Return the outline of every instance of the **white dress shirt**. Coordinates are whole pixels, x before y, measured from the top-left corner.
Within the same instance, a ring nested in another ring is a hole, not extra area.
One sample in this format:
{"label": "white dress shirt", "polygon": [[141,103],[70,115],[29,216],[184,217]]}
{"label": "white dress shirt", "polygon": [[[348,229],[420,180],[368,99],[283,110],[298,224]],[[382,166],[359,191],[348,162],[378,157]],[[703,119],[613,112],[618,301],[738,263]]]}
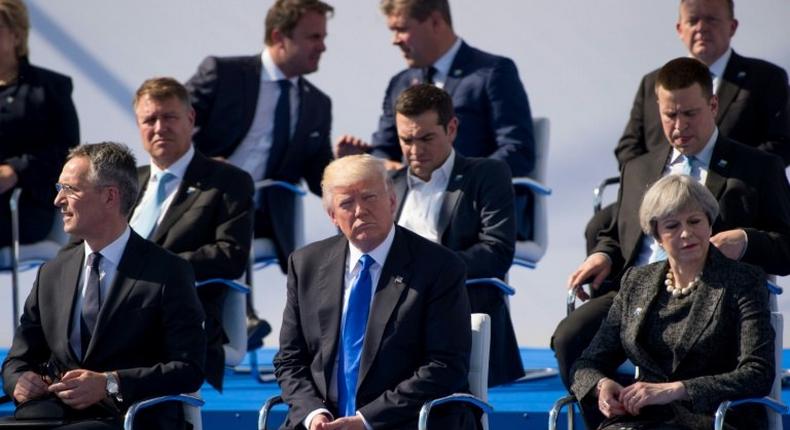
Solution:
{"label": "white dress shirt", "polygon": [[88,276],[85,275],[92,269],[88,263],[88,258],[91,253],[96,252],[101,253],[102,257],[99,263],[99,272],[100,302],[102,307],[106,301],[106,299],[116,275],[118,266],[130,236],[131,229],[127,226],[123,233],[116,239],[101,250],[95,250],[91,249],[87,242],[84,242],[84,254],[83,263],[79,279],[80,291],[76,298],[72,311],[70,336],[69,343],[76,357],[82,361],[81,334],[81,326],[80,324],[83,300],[86,292]]}
{"label": "white dress shirt", "polygon": [[713,87],[714,95],[718,93],[726,67],[731,57],[732,53],[732,48],[728,48],[726,52],[713,63],[709,66],[709,70],[713,78]]}
{"label": "white dress shirt", "polygon": [[[704,185],[707,177],[714,147],[719,134],[718,130],[716,127],[711,136],[703,149],[694,156],[697,160],[695,164],[696,169],[691,173],[700,184]],[[647,264],[651,256],[659,246],[657,241],[650,235],[643,234],[641,242],[640,252],[635,262],[635,266],[641,266]],[[672,174],[679,174],[683,173],[683,162],[685,158],[677,149],[673,149],[666,163],[662,177]]]}
{"label": "white dress shirt", "polygon": [[[278,81],[287,79],[283,72],[276,66],[268,50],[264,49],[261,55],[262,59],[262,65],[260,83],[255,111],[252,123],[246,135],[239,145],[228,158],[228,162],[244,170],[250,174],[255,182],[265,178],[267,165],[272,144],[272,136],[274,129],[274,116],[277,102],[281,91]],[[292,136],[297,122],[299,109],[298,82],[299,76],[290,78],[291,83],[290,98],[290,136]]]}
{"label": "white dress shirt", "polygon": [[138,217],[141,216],[141,208],[147,207],[147,202],[156,198],[159,180],[166,173],[172,174],[173,178],[165,186],[165,193],[166,197],[161,206],[159,215],[156,223],[151,232],[153,234],[169,208],[180,185],[184,177],[187,168],[191,162],[194,156],[194,149],[191,144],[188,151],[166,169],[162,170],[153,163],[153,160],[150,161],[150,173],[148,183],[145,191],[130,220],[130,224],[135,225]]}
{"label": "white dress shirt", "polygon": [[[361,264],[358,262],[364,253],[349,242],[347,257],[345,261],[344,278],[343,306],[341,319],[339,343],[342,338],[346,316],[350,290],[352,286],[357,279],[361,270]],[[380,278],[383,265],[386,260],[394,239],[395,229],[393,224],[385,240],[378,246],[366,254],[375,260],[369,269],[371,280],[371,286],[373,290],[373,294],[371,294],[371,306]],[[329,396],[330,400],[337,402],[338,393],[337,374],[339,361],[337,354],[334,358],[334,363],[332,373],[330,377]],[[305,428],[309,428],[310,423],[315,416],[321,413],[324,413],[331,416],[331,413],[326,409],[321,408],[311,412],[305,419],[303,423]],[[372,429],[363,416],[357,410],[357,414],[363,419],[366,429]]]}
{"label": "white dress shirt", "polygon": [[399,225],[412,231],[427,239],[437,243],[441,242],[438,230],[438,219],[442,208],[444,195],[454,166],[455,154],[452,149],[447,159],[438,169],[432,172],[431,178],[427,182],[413,175],[410,167],[407,176],[408,191],[406,195],[398,222]]}
{"label": "white dress shirt", "polygon": [[433,82],[436,87],[443,89],[445,84],[455,57],[462,44],[462,38],[457,37],[453,45],[432,65],[436,70],[433,76]]}

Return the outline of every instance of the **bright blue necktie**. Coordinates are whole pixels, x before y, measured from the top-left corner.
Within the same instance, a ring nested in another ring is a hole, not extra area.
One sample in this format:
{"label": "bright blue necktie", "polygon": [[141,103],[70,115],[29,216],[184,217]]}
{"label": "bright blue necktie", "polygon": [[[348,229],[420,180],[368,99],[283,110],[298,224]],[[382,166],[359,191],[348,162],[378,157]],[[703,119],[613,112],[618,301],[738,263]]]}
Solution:
{"label": "bright blue necktie", "polygon": [[175,175],[166,171],[158,178],[156,195],[151,199],[147,200],[139,210],[140,214],[132,223],[131,226],[139,235],[145,238],[149,238],[153,232],[154,227],[159,219],[162,205],[167,196],[166,190],[166,186],[171,180],[175,179]]}
{"label": "bright blue necktie", "polygon": [[372,281],[369,269],[375,261],[370,255],[364,254],[360,259],[361,268],[358,277],[350,289],[345,322],[339,347],[338,373],[337,377],[338,385],[338,411],[341,416],[354,416],[356,412],[356,390],[365,332],[369,313],[372,294]]}

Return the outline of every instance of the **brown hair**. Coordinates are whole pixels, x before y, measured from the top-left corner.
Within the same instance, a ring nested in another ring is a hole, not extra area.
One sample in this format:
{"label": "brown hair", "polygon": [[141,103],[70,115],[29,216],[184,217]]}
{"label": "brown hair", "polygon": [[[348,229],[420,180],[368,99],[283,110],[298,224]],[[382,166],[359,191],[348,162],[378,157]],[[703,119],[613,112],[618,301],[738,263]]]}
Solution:
{"label": "brown hair", "polygon": [[403,13],[408,17],[413,18],[421,22],[425,21],[433,12],[438,12],[449,26],[452,27],[452,22],[448,0],[382,0],[380,4],[380,9],[387,17],[397,13]]}
{"label": "brown hair", "polygon": [[0,25],[6,25],[11,31],[17,35],[20,40],[15,48],[17,59],[29,56],[28,39],[30,24],[27,8],[21,0],[0,0]]}
{"label": "brown hair", "polygon": [[273,6],[268,11],[265,20],[265,35],[264,40],[265,44],[270,46],[274,43],[272,34],[275,29],[284,34],[290,37],[294,29],[302,17],[309,12],[315,12],[324,16],[333,14],[334,8],[330,5],[319,0],[277,0]]}
{"label": "brown hair", "polygon": [[709,100],[713,93],[713,88],[712,79],[708,67],[703,63],[696,59],[685,57],[679,57],[668,62],[660,69],[656,79],[655,88],[656,94],[659,88],[669,91],[684,89],[691,87],[696,83],[700,85],[704,97]]}
{"label": "brown hair", "polygon": [[137,90],[133,102],[133,106],[136,107],[138,103],[144,96],[148,96],[152,99],[159,101],[165,100],[174,97],[183,103],[186,107],[191,108],[191,103],[189,94],[186,88],[179,82],[175,79],[170,77],[156,77],[145,80]]}

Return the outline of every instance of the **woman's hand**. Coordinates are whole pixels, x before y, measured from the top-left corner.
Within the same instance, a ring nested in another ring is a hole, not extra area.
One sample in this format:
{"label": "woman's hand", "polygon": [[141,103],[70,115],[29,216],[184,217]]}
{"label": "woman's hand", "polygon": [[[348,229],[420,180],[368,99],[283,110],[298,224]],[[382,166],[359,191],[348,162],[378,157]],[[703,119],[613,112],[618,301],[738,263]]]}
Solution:
{"label": "woman's hand", "polygon": [[613,380],[608,378],[604,378],[598,382],[598,405],[599,409],[604,416],[608,418],[618,415],[625,415],[626,411],[619,398],[623,388],[622,386]]}
{"label": "woman's hand", "polygon": [[619,401],[627,413],[633,415],[638,415],[642,407],[650,405],[660,405],[667,404],[673,401],[685,399],[688,397],[685,387],[681,382],[655,383],[638,382],[620,390]]}

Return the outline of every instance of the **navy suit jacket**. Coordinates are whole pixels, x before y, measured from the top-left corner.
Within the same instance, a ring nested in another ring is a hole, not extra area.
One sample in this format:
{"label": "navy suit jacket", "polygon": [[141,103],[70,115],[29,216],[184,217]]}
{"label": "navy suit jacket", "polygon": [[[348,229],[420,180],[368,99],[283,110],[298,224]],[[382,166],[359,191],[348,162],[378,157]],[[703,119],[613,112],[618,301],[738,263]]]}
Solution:
{"label": "navy suit jacket", "polygon": [[[422,402],[467,389],[471,340],[469,303],[464,285],[464,265],[453,253],[405,229],[396,226],[394,241],[384,264],[373,298],[362,351],[356,399],[358,409],[373,428],[414,429]],[[302,428],[301,423],[311,411],[322,408],[337,414],[336,399],[330,398],[330,385],[336,360],[343,304],[343,291],[348,242],[345,236],[339,235],[309,245],[294,252],[289,259],[287,297],[280,337],[280,348],[274,359],[275,372],[284,399],[290,407],[284,429]],[[437,428],[475,429],[475,422],[463,421],[468,414],[463,407],[447,418],[452,422]]]}
{"label": "navy suit jacket", "polygon": [[[262,66],[260,55],[236,57],[207,57],[186,84],[196,113],[196,130],[192,140],[196,148],[209,157],[229,157],[245,137],[253,121],[259,91]],[[331,101],[326,95],[301,76],[299,82],[299,112],[295,130],[288,147],[282,153],[270,153],[265,178],[297,183],[304,179],[313,193],[320,195],[320,183],[324,168],[333,158],[330,138],[331,116]],[[293,219],[295,214],[293,194],[280,188],[267,188],[261,195],[255,217],[256,231],[264,231],[272,235],[282,270],[286,270],[287,257],[295,247]]]}
{"label": "navy suit jacket", "polygon": [[[790,103],[788,95],[788,75],[782,68],[762,60],[743,57],[733,52],[727,65],[718,91],[719,107],[716,122],[720,131],[724,136],[739,142],[780,156],[784,161],[785,166],[790,165]],[[658,69],[643,77],[634,100],[629,121],[615,151],[620,168],[629,160],[649,151],[662,150],[666,145],[666,138],[661,125],[654,87]]]}
{"label": "navy suit jacket", "polygon": [[[202,326],[203,313],[195,292],[193,273],[186,262],[132,232],[117,268],[116,276],[99,313],[94,334],[81,362],[70,348],[69,339],[75,296],[80,292],[78,284],[84,257],[83,242],[72,243],[61,251],[58,256],[41,267],[27,301],[10,350],[3,365],[2,373],[5,392],[11,395],[19,377],[26,371],[38,372],[38,366],[48,361],[55,361],[63,371],[80,368],[100,372],[117,371],[123,402],[114,405],[122,412],[133,403],[147,398],[197,391],[203,380],[202,370],[205,352],[205,337]],[[183,428],[181,406],[162,404],[140,414],[143,428],[168,429]]]}
{"label": "navy suit jacket", "polygon": [[[438,232],[442,245],[453,251],[464,261],[468,278],[504,278],[511,266],[515,249],[516,231],[513,190],[510,173],[502,161],[482,158],[466,158],[456,152],[453,167],[444,197],[438,221]],[[524,375],[520,354],[507,303],[498,289],[489,285],[467,286],[472,313],[485,313],[491,316],[492,323],[489,374],[489,386],[495,386],[515,380]],[[396,218],[400,219],[408,188],[407,177],[409,168],[402,168],[392,174],[393,185],[397,198]]]}
{"label": "navy suit jacket", "polygon": [[[714,234],[726,230],[743,228],[748,236],[748,244],[742,261],[762,267],[768,273],[782,276],[790,273],[790,188],[780,158],[738,143],[724,137],[720,134],[715,144],[705,185],[716,198],[720,206],[719,215],[712,225]],[[642,198],[647,188],[661,177],[671,146],[666,143],[664,149],[650,152],[628,162],[621,173],[621,185],[618,197],[619,207],[614,221],[610,227],[599,234],[597,244],[592,252],[606,252],[613,261],[612,273],[616,274],[622,269],[632,266],[638,255],[643,234],[639,225],[638,214]]]}
{"label": "navy suit jacket", "polygon": [[[455,56],[443,89],[452,97],[456,115],[460,122],[458,133],[454,143],[455,150],[466,157],[489,157],[505,161],[510,166],[513,176],[527,176],[532,170],[535,159],[535,146],[529,102],[515,64],[509,58],[493,55],[471,47],[464,42]],[[392,77],[385,93],[378,130],[372,137],[373,155],[400,161],[402,157],[396,129],[394,108],[397,98],[403,90],[422,81],[421,69],[407,69]]]}

